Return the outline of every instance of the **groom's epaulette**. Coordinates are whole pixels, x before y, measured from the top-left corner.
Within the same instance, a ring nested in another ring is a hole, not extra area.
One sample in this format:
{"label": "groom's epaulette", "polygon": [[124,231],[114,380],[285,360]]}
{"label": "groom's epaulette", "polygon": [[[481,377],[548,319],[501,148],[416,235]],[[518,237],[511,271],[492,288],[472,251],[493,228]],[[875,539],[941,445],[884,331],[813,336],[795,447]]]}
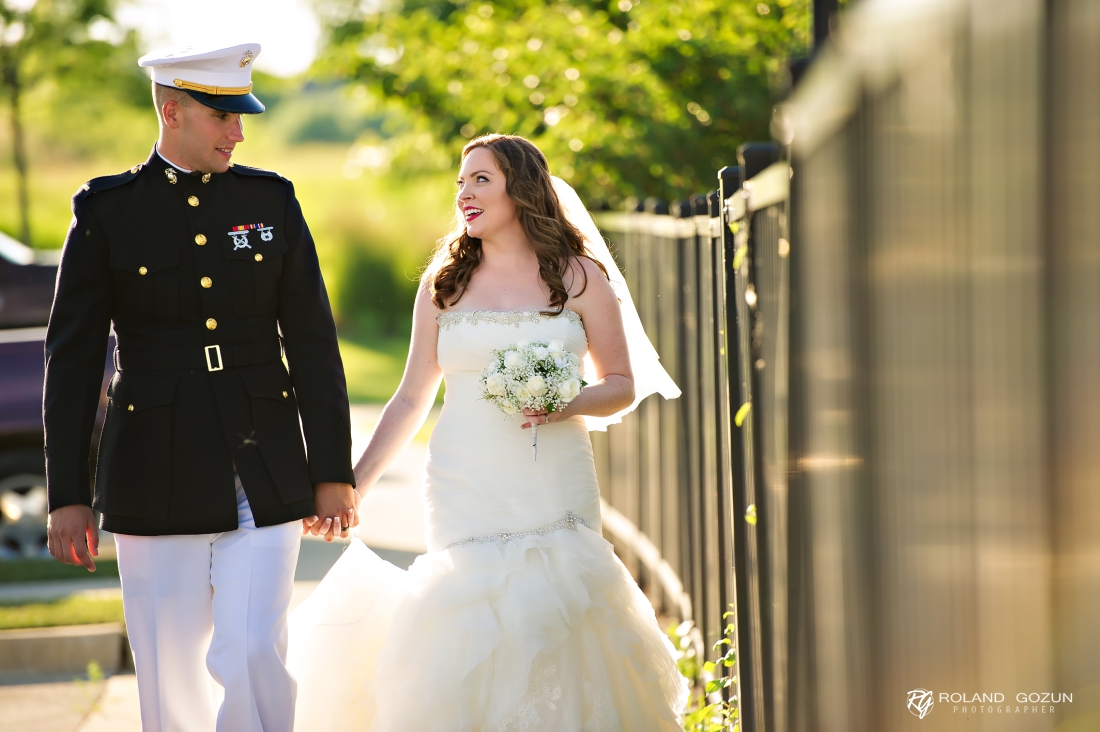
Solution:
{"label": "groom's epaulette", "polygon": [[278,173],[274,171],[248,166],[237,164],[231,164],[230,171],[243,175],[265,177],[273,178],[282,181],[286,183],[290,183],[290,181]]}
{"label": "groom's epaulette", "polygon": [[94,178],[83,184],[73,196],[73,202],[77,203],[92,194],[115,188],[135,180],[143,166],[139,164],[124,172],[118,174]]}

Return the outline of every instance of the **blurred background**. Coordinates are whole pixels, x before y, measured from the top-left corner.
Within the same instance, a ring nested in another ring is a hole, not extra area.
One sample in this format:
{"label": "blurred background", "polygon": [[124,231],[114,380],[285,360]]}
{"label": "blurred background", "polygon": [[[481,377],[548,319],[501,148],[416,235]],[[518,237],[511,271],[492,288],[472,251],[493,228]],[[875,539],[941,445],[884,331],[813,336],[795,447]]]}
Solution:
{"label": "blurred background", "polygon": [[[676,400],[647,399],[619,425],[593,435],[605,534],[657,609],[694,689],[685,730],[879,732],[883,730],[1082,731],[1100,729],[1100,380],[1100,4],[1095,0],[682,0],[514,1],[284,0],[221,2],[0,0],[0,558],[41,556],[45,515],[40,408],[42,336],[71,194],[85,180],[144,161],[157,131],[147,81],[134,62],[143,51],[162,43],[259,41],[265,46],[253,78],[269,112],[249,119],[237,159],[292,178],[313,231],[340,330],[358,450],[401,375],[417,274],[451,219],[453,180],[463,142],[484,132],[517,132],[533,139],[588,203],[622,265],[648,335],[683,394]],[[76,648],[76,631],[38,626],[99,625],[107,674],[127,664],[116,572],[77,586],[61,564],[0,560],[0,629],[0,639],[0,683],[8,658],[48,659],[51,648]],[[134,687],[88,667],[79,684],[0,686],[0,718],[45,722],[35,696],[61,695],[86,711],[53,729],[133,729]],[[372,492],[366,542],[400,564],[423,550],[418,481],[430,424]],[[340,549],[304,541],[295,597],[305,597]]]}
{"label": "blurred background", "polygon": [[86,179],[127,169],[147,156],[157,131],[148,80],[135,59],[152,48],[168,44],[256,41],[264,45],[254,73],[255,90],[268,112],[246,119],[246,143],[237,150],[238,162],[277,170],[293,181],[315,238],[342,337],[352,399],[383,402],[395,388],[403,364],[416,277],[436,239],[448,229],[457,157],[465,140],[491,131],[524,134],[543,147],[556,173],[571,181],[593,205],[621,206],[626,197],[679,197],[712,189],[716,172],[744,141],[767,137],[772,106],[786,85],[786,61],[807,52],[811,9],[805,0],[670,3],[626,0],[561,3],[412,0],[402,3],[350,0],[200,1],[183,4],[166,0],[3,0],[0,31],[0,231],[40,251],[60,248],[69,222],[69,198]]}
{"label": "blurred background", "polygon": [[[717,170],[735,160],[741,143],[768,138],[774,105],[791,87],[791,62],[809,54],[813,29],[811,0],[682,0],[471,1],[301,0],[0,0],[0,716],[8,729],[136,729],[136,692],[127,655],[117,573],[108,536],[96,576],[45,559],[45,505],[40,414],[42,343],[58,255],[71,219],[70,197],[88,178],[120,172],[145,159],[158,133],[148,77],[135,63],[144,52],[166,45],[258,42],[264,46],[252,73],[256,92],[268,111],[245,119],[246,142],[237,148],[236,162],[275,170],[293,181],[314,237],[337,323],[353,409],[354,450],[360,450],[404,369],[417,278],[437,239],[450,228],[459,151],[468,139],[490,132],[522,133],[545,150],[554,173],[572,182],[593,210],[634,211],[646,198],[681,199],[715,189]],[[419,478],[431,421],[367,499],[362,537],[374,550],[403,567],[424,550]],[[304,540],[293,602],[301,602],[337,557],[342,547]],[[693,645],[684,669],[703,684]],[[662,615],[687,637],[686,616]]]}

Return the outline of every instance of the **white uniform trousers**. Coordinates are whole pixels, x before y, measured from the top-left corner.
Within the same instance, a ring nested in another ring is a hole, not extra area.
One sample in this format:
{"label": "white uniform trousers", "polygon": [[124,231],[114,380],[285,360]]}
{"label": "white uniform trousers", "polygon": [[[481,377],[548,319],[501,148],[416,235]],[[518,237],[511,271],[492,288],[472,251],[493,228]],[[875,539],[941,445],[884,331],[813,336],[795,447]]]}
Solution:
{"label": "white uniform trousers", "polygon": [[146,536],[115,535],[127,630],[136,669],[143,732],[290,732],[293,725],[296,684],[285,668],[287,641],[287,615],[300,543],[300,522],[257,528],[239,480],[237,486],[239,528],[235,531],[198,535]]}

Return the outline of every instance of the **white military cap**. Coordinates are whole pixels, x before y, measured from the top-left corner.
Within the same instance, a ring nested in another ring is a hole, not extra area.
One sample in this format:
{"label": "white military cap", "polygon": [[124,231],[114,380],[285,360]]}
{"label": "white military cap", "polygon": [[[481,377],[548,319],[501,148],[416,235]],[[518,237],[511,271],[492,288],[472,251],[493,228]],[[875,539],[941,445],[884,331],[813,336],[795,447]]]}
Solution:
{"label": "white military cap", "polygon": [[152,51],[139,59],[138,66],[150,69],[152,80],[159,85],[181,89],[206,106],[223,111],[246,114],[263,112],[265,107],[252,93],[251,73],[254,60],[260,54],[261,46],[257,43],[248,43],[225,47],[200,47],[192,46],[168,48]]}

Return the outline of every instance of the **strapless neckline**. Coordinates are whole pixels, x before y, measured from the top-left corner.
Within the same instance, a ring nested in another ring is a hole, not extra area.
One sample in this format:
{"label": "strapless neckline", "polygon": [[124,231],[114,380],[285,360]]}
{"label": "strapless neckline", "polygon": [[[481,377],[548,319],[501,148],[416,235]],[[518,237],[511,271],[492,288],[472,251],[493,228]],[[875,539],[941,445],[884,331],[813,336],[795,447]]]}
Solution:
{"label": "strapless neckline", "polygon": [[576,311],[566,308],[558,315],[546,314],[539,310],[530,309],[526,310],[491,310],[481,309],[454,311],[439,313],[435,316],[438,326],[443,329],[466,322],[474,325],[484,322],[506,325],[511,325],[516,327],[525,322],[537,322],[543,319],[562,318],[583,328],[583,320]]}

